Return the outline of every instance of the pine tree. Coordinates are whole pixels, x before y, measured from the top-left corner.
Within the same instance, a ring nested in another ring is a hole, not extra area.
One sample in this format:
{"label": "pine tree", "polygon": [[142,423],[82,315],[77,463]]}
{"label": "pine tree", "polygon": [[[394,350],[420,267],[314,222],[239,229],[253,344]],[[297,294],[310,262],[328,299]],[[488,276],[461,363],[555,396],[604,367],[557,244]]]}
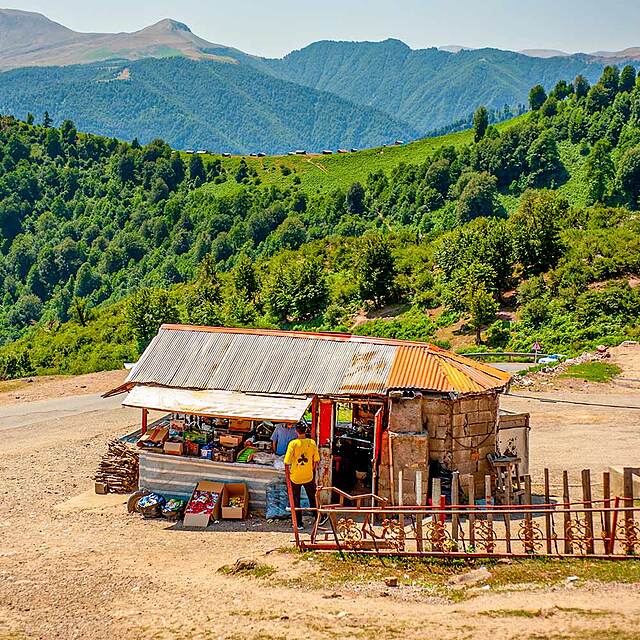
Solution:
{"label": "pine tree", "polygon": [[488,111],[485,106],[480,106],[476,111],[474,115],[473,121],[474,135],[474,139],[477,144],[480,140],[484,137],[488,127],[489,123]]}
{"label": "pine tree", "polygon": [[632,91],[635,85],[636,79],[636,72],[634,67],[630,65],[626,65],[623,69],[620,75],[619,88],[620,92],[628,92]]}
{"label": "pine tree", "polygon": [[532,111],[536,111],[540,109],[547,99],[547,95],[545,91],[543,86],[538,84],[533,87],[530,91],[529,96],[529,104]]}
{"label": "pine tree", "polygon": [[573,85],[575,94],[577,99],[580,99],[586,97],[588,93],[590,88],[590,84],[586,78],[582,75],[578,75],[575,79]]}
{"label": "pine tree", "polygon": [[46,129],[47,128],[51,127],[52,124],[52,120],[50,116],[48,111],[44,111],[43,121],[43,125]]}

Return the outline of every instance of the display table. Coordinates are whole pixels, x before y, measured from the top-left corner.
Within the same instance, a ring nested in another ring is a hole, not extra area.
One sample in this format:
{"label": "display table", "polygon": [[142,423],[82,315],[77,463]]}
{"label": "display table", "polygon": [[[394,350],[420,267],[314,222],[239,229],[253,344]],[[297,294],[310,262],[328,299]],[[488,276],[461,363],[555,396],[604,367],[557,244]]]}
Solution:
{"label": "display table", "polygon": [[229,483],[245,482],[249,491],[249,506],[251,510],[265,511],[266,505],[266,487],[273,482],[285,482],[285,472],[271,466],[251,464],[217,462],[193,457],[183,457],[145,451],[141,451],[139,485],[141,489],[146,489],[167,496],[189,498],[197,481],[208,480]]}

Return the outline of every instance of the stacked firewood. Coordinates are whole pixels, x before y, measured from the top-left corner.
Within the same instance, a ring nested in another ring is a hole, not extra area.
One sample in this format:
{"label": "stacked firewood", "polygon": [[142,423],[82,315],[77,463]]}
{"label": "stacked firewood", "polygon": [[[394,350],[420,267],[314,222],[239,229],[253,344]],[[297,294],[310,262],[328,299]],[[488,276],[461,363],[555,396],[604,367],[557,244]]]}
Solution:
{"label": "stacked firewood", "polygon": [[138,489],[139,463],[138,451],[119,440],[114,440],[109,443],[107,452],[100,461],[97,473],[94,477],[96,484],[96,492],[103,493],[129,493]]}

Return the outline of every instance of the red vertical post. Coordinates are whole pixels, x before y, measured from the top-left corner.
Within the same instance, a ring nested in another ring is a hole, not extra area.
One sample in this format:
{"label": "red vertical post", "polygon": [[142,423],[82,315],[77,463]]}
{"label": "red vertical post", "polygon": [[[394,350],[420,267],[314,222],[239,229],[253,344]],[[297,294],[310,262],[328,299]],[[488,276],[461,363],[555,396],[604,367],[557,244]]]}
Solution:
{"label": "red vertical post", "polygon": [[142,426],[141,431],[142,435],[146,434],[147,430],[148,422],[148,409],[144,408],[142,410]]}
{"label": "red vertical post", "polygon": [[312,417],[311,434],[311,438],[317,442],[318,428],[318,397],[314,395],[312,402],[311,409]]}
{"label": "red vertical post", "polygon": [[331,442],[334,410],[334,406],[332,401],[319,401],[319,427],[318,446],[330,446]]}

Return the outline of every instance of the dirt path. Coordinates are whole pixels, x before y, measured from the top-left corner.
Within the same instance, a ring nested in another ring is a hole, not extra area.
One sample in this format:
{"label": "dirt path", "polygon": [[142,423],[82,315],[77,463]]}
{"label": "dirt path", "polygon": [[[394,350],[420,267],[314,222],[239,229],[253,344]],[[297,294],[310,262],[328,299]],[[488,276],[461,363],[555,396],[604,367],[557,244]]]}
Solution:
{"label": "dirt path", "polygon": [[[640,638],[640,584],[559,581],[545,587],[527,584],[526,579],[508,588],[477,590],[471,598],[456,603],[423,584],[389,590],[379,578],[360,584],[355,574],[341,586],[326,582],[319,562],[280,549],[291,545],[290,532],[263,532],[250,520],[231,531],[184,532],[164,521],[146,521],[126,514],[122,498],[93,496],[91,477],[108,440],[132,428],[140,417],[138,411],[103,404],[98,410],[25,419],[22,426],[3,430],[0,440],[0,638],[152,639],[156,640],[225,639],[415,638],[475,638],[490,631],[492,640],[539,638]],[[640,411],[542,404],[534,400],[504,398],[507,408],[532,411],[532,462],[535,476],[547,465],[555,472],[567,467],[576,473],[582,468],[602,469],[610,464],[639,463]],[[276,573],[263,578],[230,576],[217,573],[218,568],[246,555],[272,566]],[[88,380],[79,378],[32,383],[35,397],[42,401],[47,387],[63,394]],[[607,388],[599,393],[612,404],[640,403],[640,390]],[[592,390],[570,397],[595,400],[601,398]],[[123,377],[104,373],[108,389]],[[40,405],[21,404],[22,418]]]}

